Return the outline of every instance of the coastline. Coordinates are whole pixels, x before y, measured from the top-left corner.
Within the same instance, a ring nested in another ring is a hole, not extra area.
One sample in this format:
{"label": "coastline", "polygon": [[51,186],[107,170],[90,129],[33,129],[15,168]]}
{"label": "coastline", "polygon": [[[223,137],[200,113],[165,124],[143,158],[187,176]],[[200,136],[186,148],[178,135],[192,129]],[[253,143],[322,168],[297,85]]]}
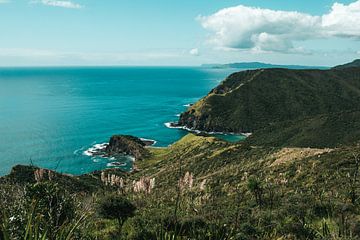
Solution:
{"label": "coastline", "polygon": [[187,128],[189,127],[179,125],[175,122],[167,122],[163,124],[168,128],[173,129],[181,129],[187,131],[191,133],[200,134],[217,135],[241,135],[247,137],[251,136],[253,134],[251,133],[244,133],[226,132],[213,132],[215,131],[209,132],[195,129]]}

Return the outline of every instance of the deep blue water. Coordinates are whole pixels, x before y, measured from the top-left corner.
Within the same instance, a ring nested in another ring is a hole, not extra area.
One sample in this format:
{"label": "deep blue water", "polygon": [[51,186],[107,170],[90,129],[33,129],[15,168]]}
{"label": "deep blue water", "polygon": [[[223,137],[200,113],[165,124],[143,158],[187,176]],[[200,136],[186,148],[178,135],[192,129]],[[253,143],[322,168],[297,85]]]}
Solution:
{"label": "deep blue water", "polygon": [[68,173],[79,174],[105,168],[110,160],[87,156],[82,153],[97,143],[107,142],[112,134],[128,134],[156,140],[156,146],[167,146],[183,136],[187,133],[177,129],[169,129],[164,126],[165,122],[176,121],[178,114],[186,109],[185,105],[196,101],[205,95],[232,71],[228,69],[211,69],[191,67],[99,67],[97,68],[0,68],[0,175],[7,174],[15,164],[32,164]]}

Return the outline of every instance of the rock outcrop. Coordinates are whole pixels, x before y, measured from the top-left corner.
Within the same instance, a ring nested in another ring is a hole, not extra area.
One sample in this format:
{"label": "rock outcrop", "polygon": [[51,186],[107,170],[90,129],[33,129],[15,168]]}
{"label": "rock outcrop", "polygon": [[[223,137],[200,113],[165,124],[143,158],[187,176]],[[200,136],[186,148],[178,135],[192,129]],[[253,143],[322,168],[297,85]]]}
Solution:
{"label": "rock outcrop", "polygon": [[150,141],[144,141],[139,138],[133,136],[125,135],[115,135],[110,138],[109,144],[106,148],[105,150],[106,154],[111,156],[115,156],[119,154],[131,155],[132,156],[137,160],[139,160],[143,159],[147,156],[149,156],[149,152],[145,147],[149,145],[151,145]]}

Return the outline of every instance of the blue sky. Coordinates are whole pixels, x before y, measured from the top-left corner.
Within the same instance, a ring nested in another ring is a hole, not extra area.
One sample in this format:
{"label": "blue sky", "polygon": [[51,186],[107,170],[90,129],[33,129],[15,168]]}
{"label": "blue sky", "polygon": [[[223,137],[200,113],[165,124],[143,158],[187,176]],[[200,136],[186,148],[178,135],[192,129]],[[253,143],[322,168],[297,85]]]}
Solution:
{"label": "blue sky", "polygon": [[360,25],[355,23],[360,23],[360,1],[304,0],[300,1],[280,0],[186,0],[179,1],[165,0],[76,0],[68,1],[46,0],[0,0],[0,66],[63,65],[198,65],[204,63],[222,63],[248,61],[261,61],[274,63],[316,65],[334,65],[360,58]]}

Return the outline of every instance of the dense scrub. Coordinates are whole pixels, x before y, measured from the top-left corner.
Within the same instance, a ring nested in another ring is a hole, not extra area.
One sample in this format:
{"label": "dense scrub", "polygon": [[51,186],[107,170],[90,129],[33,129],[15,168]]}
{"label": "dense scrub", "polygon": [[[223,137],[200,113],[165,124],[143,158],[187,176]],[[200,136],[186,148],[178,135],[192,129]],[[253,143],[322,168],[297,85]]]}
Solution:
{"label": "dense scrub", "polygon": [[[355,144],[347,147],[332,149],[277,148],[269,147],[254,147],[244,143],[232,144],[209,137],[188,135],[169,148],[151,149],[152,157],[138,163],[139,171],[132,174],[125,174],[113,169],[77,177],[67,176],[31,167],[18,167],[13,170],[12,174],[2,179],[0,199],[1,209],[1,231],[12,239],[22,239],[26,232],[31,232],[32,239],[66,239],[101,239],[308,239],[358,239],[360,235],[360,192],[358,179],[360,146]],[[18,181],[28,176],[27,181]],[[130,211],[119,211],[124,208]]]}
{"label": "dense scrub", "polygon": [[340,114],[344,111],[359,110],[360,100],[360,67],[356,68],[347,68],[322,70],[265,69],[252,70],[233,73],[205,97],[196,103],[180,116],[179,124],[187,127],[205,131],[246,132],[252,132],[282,121],[295,121],[323,114]]}

